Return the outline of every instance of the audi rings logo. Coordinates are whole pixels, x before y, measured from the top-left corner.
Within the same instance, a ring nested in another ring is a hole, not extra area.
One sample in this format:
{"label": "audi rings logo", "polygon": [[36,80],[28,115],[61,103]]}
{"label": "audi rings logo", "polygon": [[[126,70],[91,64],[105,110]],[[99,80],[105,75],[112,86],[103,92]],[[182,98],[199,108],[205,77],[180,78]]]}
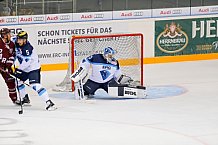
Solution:
{"label": "audi rings logo", "polygon": [[104,14],[96,14],[95,13],[94,18],[104,18]]}
{"label": "audi rings logo", "polygon": [[61,15],[60,18],[60,20],[70,20],[70,16],[68,15]]}
{"label": "audi rings logo", "polygon": [[173,9],[172,14],[182,14],[182,10],[180,9],[176,10],[174,10]]}
{"label": "audi rings logo", "polygon": [[213,7],[215,8],[211,8],[210,11],[213,12],[218,12],[218,7]]}
{"label": "audi rings logo", "polygon": [[6,18],[6,23],[13,23],[17,22],[17,18]]}
{"label": "audi rings logo", "polygon": [[35,21],[39,22],[44,21],[44,17],[42,16],[37,16],[39,17],[35,17],[34,16],[33,21]]}
{"label": "audi rings logo", "polygon": [[133,16],[143,16],[143,12],[141,11],[137,12],[135,12],[134,11]]}

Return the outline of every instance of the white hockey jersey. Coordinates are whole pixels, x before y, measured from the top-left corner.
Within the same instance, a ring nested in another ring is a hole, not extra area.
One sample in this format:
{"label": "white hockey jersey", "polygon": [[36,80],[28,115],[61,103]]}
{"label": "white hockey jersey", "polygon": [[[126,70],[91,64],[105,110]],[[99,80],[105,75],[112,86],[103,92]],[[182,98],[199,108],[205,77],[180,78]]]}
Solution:
{"label": "white hockey jersey", "polygon": [[16,46],[16,57],[19,63],[18,69],[19,69],[25,72],[29,72],[35,70],[40,69],[40,65],[37,53],[36,52],[36,51],[28,41],[26,44],[21,47],[17,44],[15,42]]}
{"label": "white hockey jersey", "polygon": [[92,55],[87,58],[82,60],[80,64],[80,66],[84,67],[88,70],[89,70],[91,66],[92,70],[90,77],[89,75],[89,79],[95,82],[100,83],[105,83],[109,81],[113,78],[116,80],[117,77],[121,75],[121,72],[118,61],[114,59],[111,63],[107,62],[107,61],[103,56],[102,54],[96,54]]}

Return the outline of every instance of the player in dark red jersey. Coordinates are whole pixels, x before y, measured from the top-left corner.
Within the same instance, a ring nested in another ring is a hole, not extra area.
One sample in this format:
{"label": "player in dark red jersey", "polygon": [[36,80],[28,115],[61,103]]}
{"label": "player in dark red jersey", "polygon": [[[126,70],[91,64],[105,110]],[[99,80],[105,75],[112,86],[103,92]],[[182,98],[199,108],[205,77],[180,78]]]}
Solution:
{"label": "player in dark red jersey", "polygon": [[[7,28],[4,28],[0,29],[0,65],[1,69],[2,69],[10,73],[13,73],[12,68],[13,63],[14,65],[15,55],[15,45],[11,40],[11,34],[9,29]],[[16,80],[7,74],[7,73],[0,71],[0,73],[4,79],[6,84],[8,88],[9,94],[9,96],[13,103],[15,103],[17,99],[16,86],[15,81]]]}

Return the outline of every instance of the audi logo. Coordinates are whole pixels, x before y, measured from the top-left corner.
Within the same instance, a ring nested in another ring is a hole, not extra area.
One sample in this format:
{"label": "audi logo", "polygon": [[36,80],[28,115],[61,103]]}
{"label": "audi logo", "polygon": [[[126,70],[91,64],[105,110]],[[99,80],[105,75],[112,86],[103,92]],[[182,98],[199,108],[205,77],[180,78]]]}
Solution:
{"label": "audi logo", "polygon": [[104,14],[96,14],[95,13],[94,18],[104,18]]}
{"label": "audi logo", "polygon": [[13,23],[17,22],[17,18],[6,18],[6,23]]}
{"label": "audi logo", "polygon": [[218,7],[214,7],[216,8],[211,8],[210,11],[213,12],[218,12]]}
{"label": "audi logo", "polygon": [[174,10],[173,9],[172,14],[181,14],[182,12],[182,10],[180,9],[176,10]]}
{"label": "audi logo", "polygon": [[68,15],[62,15],[61,17],[60,15],[60,20],[70,20],[70,16]]}
{"label": "audi logo", "polygon": [[44,17],[42,16],[38,16],[40,17],[35,17],[34,16],[33,21],[44,21]]}
{"label": "audi logo", "polygon": [[133,16],[143,16],[143,12],[141,11],[137,12],[135,12],[134,11]]}

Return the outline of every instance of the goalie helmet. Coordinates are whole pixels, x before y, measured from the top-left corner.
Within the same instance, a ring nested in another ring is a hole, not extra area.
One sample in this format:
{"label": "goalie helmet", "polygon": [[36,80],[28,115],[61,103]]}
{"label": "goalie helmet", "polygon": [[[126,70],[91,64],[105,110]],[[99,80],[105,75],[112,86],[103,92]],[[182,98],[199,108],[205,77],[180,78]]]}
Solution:
{"label": "goalie helmet", "polygon": [[111,62],[115,59],[113,57],[115,53],[115,50],[113,48],[109,47],[105,48],[104,49],[104,54],[103,54],[105,59],[109,62]]}

